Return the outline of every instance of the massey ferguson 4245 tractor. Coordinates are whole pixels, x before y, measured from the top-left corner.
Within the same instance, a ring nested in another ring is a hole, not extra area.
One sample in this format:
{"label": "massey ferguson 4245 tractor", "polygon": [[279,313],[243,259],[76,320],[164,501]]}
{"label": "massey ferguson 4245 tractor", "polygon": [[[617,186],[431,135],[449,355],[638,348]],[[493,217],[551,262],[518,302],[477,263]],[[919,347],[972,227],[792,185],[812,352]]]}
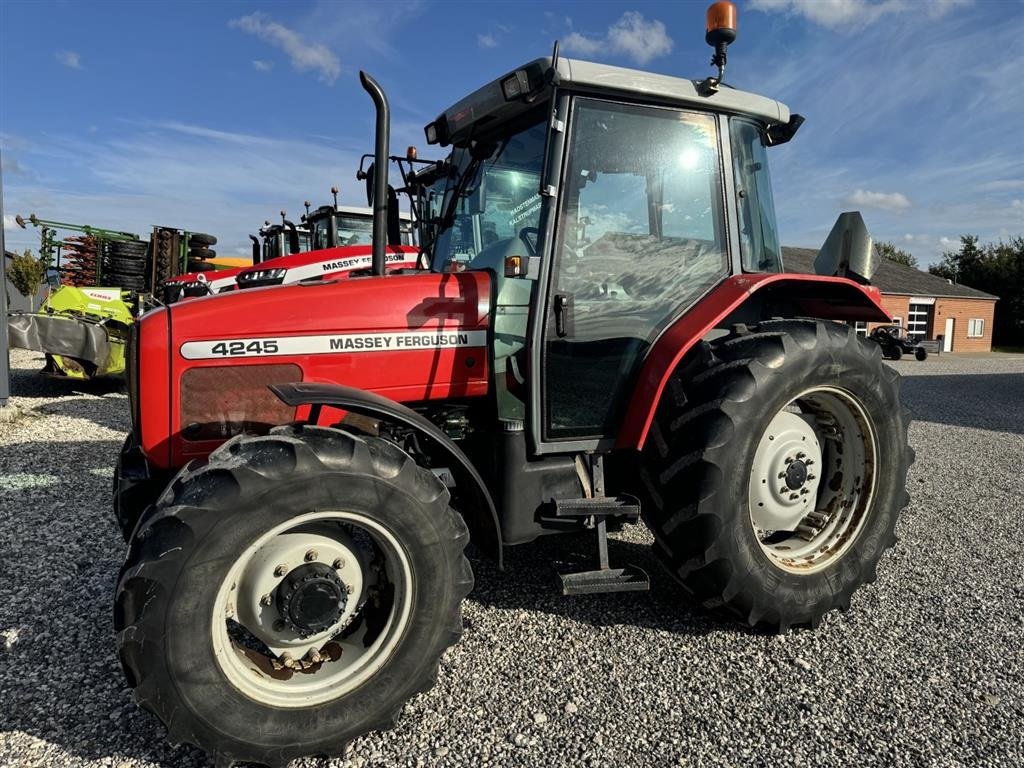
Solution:
{"label": "massey ferguson 4245 tractor", "polygon": [[[869,580],[894,534],[911,456],[895,373],[883,364],[878,346],[858,338],[848,321],[887,321],[870,278],[872,246],[858,215],[843,215],[818,258],[818,275],[782,274],[767,164],[771,146],[790,140],[801,119],[777,101],[726,87],[718,77],[694,81],[560,58],[555,51],[469,94],[426,127],[427,139],[452,151],[429,251],[430,268],[385,273],[388,105],[377,83],[361,76],[378,109],[374,194],[373,275],[233,292],[149,311],[133,328],[129,384],[133,426],[117,471],[115,497],[131,543],[117,588],[115,622],[121,662],[137,702],[163,720],[172,741],[197,744],[226,765],[241,760],[277,766],[304,755],[338,755],[352,737],[393,724],[406,700],[434,684],[441,655],[462,633],[460,604],[474,585],[466,545],[501,562],[503,549],[548,535],[590,529],[597,543],[594,569],[561,575],[566,594],[647,588],[642,570],[609,566],[606,528],[640,517],[655,535],[655,553],[696,602],[727,618],[778,630],[817,623]],[[715,4],[708,35],[721,65],[733,22],[731,8]]]}

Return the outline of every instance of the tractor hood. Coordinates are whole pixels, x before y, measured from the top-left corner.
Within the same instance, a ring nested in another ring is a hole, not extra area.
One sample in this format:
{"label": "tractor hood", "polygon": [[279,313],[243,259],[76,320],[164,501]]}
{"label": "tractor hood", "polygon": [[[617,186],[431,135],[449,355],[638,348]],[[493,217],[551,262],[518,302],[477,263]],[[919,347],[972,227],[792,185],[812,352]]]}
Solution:
{"label": "tractor hood", "polygon": [[[348,246],[341,246],[278,257],[240,270],[236,278],[240,288],[261,287],[304,280],[333,278],[372,267],[372,246],[364,244]],[[409,246],[387,247],[385,258],[387,269],[416,267],[420,253],[418,248]]]}
{"label": "tractor hood", "polygon": [[296,411],[277,400],[267,388],[272,384],[303,382],[339,383],[374,392],[400,402],[482,396],[488,392],[490,277],[484,272],[426,273],[313,282],[231,293],[178,304],[148,313],[138,327],[138,362],[139,440],[148,458],[159,466],[179,466],[189,459],[204,456],[230,436],[242,432],[262,432],[298,417]]}

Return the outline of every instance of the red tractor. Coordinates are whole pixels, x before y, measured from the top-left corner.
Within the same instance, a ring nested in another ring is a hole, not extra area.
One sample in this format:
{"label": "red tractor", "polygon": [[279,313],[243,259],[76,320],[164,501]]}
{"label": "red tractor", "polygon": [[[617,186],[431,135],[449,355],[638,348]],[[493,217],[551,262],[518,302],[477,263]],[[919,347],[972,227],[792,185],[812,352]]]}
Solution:
{"label": "red tractor", "polygon": [[[130,545],[117,587],[115,621],[120,658],[136,701],[163,721],[172,741],[195,743],[224,764],[245,761],[278,766],[305,755],[340,755],[348,740],[394,722],[408,698],[434,685],[441,656],[462,632],[461,603],[474,585],[466,544],[502,563],[503,550],[549,535],[590,529],[596,537],[596,566],[560,577],[568,594],[647,589],[645,572],[609,565],[607,526],[641,518],[655,535],[655,553],[696,602],[728,619],[776,630],[818,623],[873,577],[882,552],[892,546],[912,456],[895,373],[883,363],[878,346],[859,338],[848,322],[888,320],[870,279],[873,250],[859,216],[844,214],[817,261],[818,276],[782,273],[768,173],[768,148],[790,140],[802,119],[774,100],[722,86],[720,77],[694,81],[557,57],[557,49],[466,96],[425,127],[428,142],[452,149],[439,183],[426,269],[386,273],[388,105],[375,80],[360,76],[378,108],[371,275],[228,293],[150,311],[131,330],[129,390],[133,425],[116,472],[115,498]],[[720,66],[733,23],[708,25]]]}

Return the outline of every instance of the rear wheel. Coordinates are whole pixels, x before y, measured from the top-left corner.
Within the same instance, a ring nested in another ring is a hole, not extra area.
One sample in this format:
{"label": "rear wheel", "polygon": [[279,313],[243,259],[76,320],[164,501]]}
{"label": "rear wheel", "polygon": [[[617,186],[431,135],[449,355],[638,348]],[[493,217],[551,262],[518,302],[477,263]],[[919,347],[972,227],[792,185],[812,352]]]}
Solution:
{"label": "rear wheel", "polygon": [[304,426],[277,428],[266,438],[234,438],[212,454],[207,466],[180,474],[136,532],[119,582],[115,613],[121,661],[137,702],[157,715],[168,727],[170,740],[197,744],[223,762],[248,761],[276,766],[306,755],[339,755],[350,738],[392,725],[407,698],[434,685],[440,656],[461,634],[461,600],[472,587],[472,574],[463,553],[469,535],[461,518],[449,508],[446,487],[394,445],[375,437],[359,437],[335,430]]}
{"label": "rear wheel", "polygon": [[903,350],[899,346],[893,345],[890,350],[888,357],[893,360],[897,361],[901,359],[903,355]]}
{"label": "rear wheel", "polygon": [[852,329],[832,322],[788,321],[764,322],[753,331],[709,345],[705,359],[675,374],[659,406],[642,457],[645,519],[656,538],[655,549],[672,574],[704,606],[751,624],[781,630],[794,625],[816,625],[828,610],[847,607],[853,591],[873,577],[883,551],[894,544],[897,516],[907,502],[906,477],[913,455],[906,438],[906,421],[898,399],[898,375],[882,363],[879,347],[859,339]]}
{"label": "rear wheel", "polygon": [[915,350],[915,358],[919,361],[923,361],[927,359],[928,353],[926,349],[922,347],[917,347]]}

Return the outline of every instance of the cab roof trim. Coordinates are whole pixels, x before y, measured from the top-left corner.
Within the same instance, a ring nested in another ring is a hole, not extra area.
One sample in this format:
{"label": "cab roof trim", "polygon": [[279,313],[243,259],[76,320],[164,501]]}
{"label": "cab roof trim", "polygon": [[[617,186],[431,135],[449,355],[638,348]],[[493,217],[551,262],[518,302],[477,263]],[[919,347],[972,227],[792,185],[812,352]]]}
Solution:
{"label": "cab roof trim", "polygon": [[[687,108],[721,111],[755,118],[770,123],[789,123],[790,112],[787,106],[773,99],[724,85],[712,93],[701,91],[699,81],[586,61],[560,57],[557,66],[560,87],[626,98],[640,97],[645,100]],[[550,56],[528,62],[474,91],[442,113],[453,131],[463,135],[468,125],[487,117],[500,119],[530,107],[521,101],[505,102],[500,83],[516,71],[547,72],[551,67]]]}
{"label": "cab roof trim", "polygon": [[[571,84],[578,87],[621,92],[625,94],[636,94],[677,103],[683,106],[692,106],[753,116],[774,123],[787,123],[791,117],[788,106],[770,98],[725,86],[706,96],[698,89],[699,81],[579,60],[560,58],[558,62],[558,72],[563,85]],[[550,67],[550,59],[542,59],[545,68]]]}

